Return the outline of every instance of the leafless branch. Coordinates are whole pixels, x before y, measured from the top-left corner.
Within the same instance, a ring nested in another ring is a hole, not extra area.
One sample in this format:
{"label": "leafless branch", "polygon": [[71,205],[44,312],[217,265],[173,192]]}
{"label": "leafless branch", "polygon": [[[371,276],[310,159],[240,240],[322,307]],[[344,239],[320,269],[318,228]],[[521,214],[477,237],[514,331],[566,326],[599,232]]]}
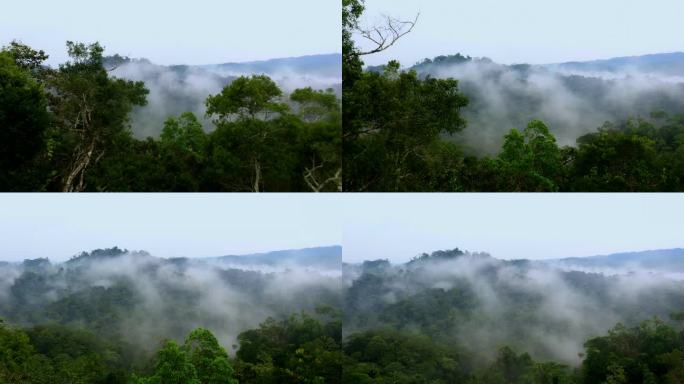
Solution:
{"label": "leafless branch", "polygon": [[392,46],[401,38],[412,31],[419,19],[420,13],[418,13],[413,21],[404,21],[385,15],[385,24],[367,29],[358,29],[359,34],[366,39],[373,43],[376,47],[368,51],[360,52],[360,56],[373,54],[384,51]]}
{"label": "leafless branch", "polygon": [[341,168],[337,170],[334,175],[320,182],[317,177],[316,172],[324,167],[324,163],[316,164],[315,157],[312,161],[312,168],[305,168],[304,179],[307,184],[313,192],[320,192],[324,190],[328,184],[332,184],[336,186],[338,192],[342,192],[342,172]]}

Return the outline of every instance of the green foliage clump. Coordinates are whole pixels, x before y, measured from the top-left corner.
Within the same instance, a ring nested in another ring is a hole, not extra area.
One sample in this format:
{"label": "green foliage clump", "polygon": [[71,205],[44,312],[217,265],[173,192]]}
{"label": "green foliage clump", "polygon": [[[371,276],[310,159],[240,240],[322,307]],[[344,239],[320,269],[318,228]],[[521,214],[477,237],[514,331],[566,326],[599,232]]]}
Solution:
{"label": "green foliage clump", "polygon": [[540,363],[533,360],[530,355],[526,353],[518,354],[509,347],[502,347],[499,351],[496,359],[484,372],[477,375],[471,379],[470,383],[475,384],[568,384],[575,383],[576,377],[566,366],[552,362]]}
{"label": "green foliage clump", "polygon": [[86,331],[54,326],[40,326],[26,330],[16,329],[0,323],[0,383],[55,384],[126,383],[128,375],[118,347]]}
{"label": "green foliage clump", "polygon": [[394,191],[431,190],[438,187],[437,180],[448,182],[449,170],[455,168],[452,159],[459,159],[459,152],[456,147],[440,140],[440,135],[457,132],[465,128],[465,122],[460,115],[460,109],[468,104],[467,98],[458,92],[458,82],[452,79],[444,80],[431,78],[420,79],[416,73],[400,71],[398,62],[390,63],[383,73],[365,72],[351,85],[345,84],[343,115],[344,119],[343,142],[345,177],[345,190],[362,191],[371,190]]}
{"label": "green foliage clump", "polygon": [[275,83],[268,77],[264,75],[256,75],[258,76],[246,77],[242,76],[235,80],[218,95],[208,97],[206,103],[208,114],[218,116],[218,121],[221,122],[231,121],[231,119],[255,119],[260,115],[267,118],[274,114],[284,113],[288,110],[288,106],[279,100],[282,92]]}
{"label": "green foliage clump", "polygon": [[238,337],[240,346],[234,359],[230,358],[213,334],[207,329],[199,328],[189,333],[181,345],[172,340],[165,342],[152,359],[147,376],[136,374],[141,362],[132,362],[124,356],[121,344],[78,328],[49,325],[23,329],[12,327],[0,320],[0,383],[51,383],[228,384],[247,383],[315,383],[438,384],[442,383],[505,384],[681,383],[684,378],[684,332],[656,318],[631,328],[619,324],[605,335],[590,339],[585,343],[586,355],[576,370],[558,362],[537,362],[527,353],[519,353],[504,345],[489,362],[472,358],[470,352],[475,346],[462,345],[455,340],[417,330],[396,330],[391,327],[350,333],[342,342],[342,328],[338,313],[330,308],[320,308],[316,315],[298,314],[283,320],[268,319],[257,328],[243,332]]}
{"label": "green foliage clump", "polygon": [[534,120],[523,131],[513,130],[506,136],[502,151],[497,158],[499,174],[499,188],[510,189],[517,191],[557,191],[559,178],[561,171],[561,154],[554,137],[543,122]]}
{"label": "green foliage clump", "polygon": [[178,192],[201,191],[310,191],[317,192],[340,191],[342,187],[341,160],[341,123],[340,102],[332,90],[315,91],[310,88],[295,90],[287,99],[274,81],[263,75],[236,78],[217,95],[210,95],[206,101],[208,116],[213,116],[216,129],[207,134],[196,115],[181,112],[165,122],[160,139],[138,139],[133,136],[129,118],[133,108],[146,105],[148,92],[143,82],[134,82],[112,77],[106,67],[127,62],[123,57],[104,58],[102,45],[66,42],[70,60],[53,70],[42,63],[48,56],[16,42],[0,50],[0,138],[3,144],[0,154],[0,191],[169,191]]}
{"label": "green foliage clump", "polygon": [[202,328],[198,328],[190,333],[181,347],[173,340],[165,342],[164,346],[158,351],[155,361],[153,375],[145,378],[135,378],[134,382],[141,384],[235,384],[239,383],[234,377],[234,373],[232,365],[225,350],[219,344],[217,340],[209,330]]}
{"label": "green foliage clump", "polygon": [[263,384],[290,383],[317,384],[328,383],[333,384],[340,383],[342,354],[341,350],[342,326],[337,313],[330,308],[320,308],[317,315],[323,318],[323,321],[304,313],[279,321],[270,318],[255,329],[244,332],[238,336],[240,347],[237,352],[237,377],[241,383],[256,383]]}
{"label": "green foliage clump", "polygon": [[48,102],[42,84],[32,75],[31,68],[32,64],[25,62],[25,58],[17,56],[17,52],[11,50],[0,52],[0,144],[0,190],[7,191],[15,190],[21,183],[30,182],[33,177],[32,167],[40,154],[46,147],[44,136],[50,122],[50,116],[47,109]]}
{"label": "green foliage clump", "polygon": [[[669,118],[664,111],[655,111],[652,116],[658,123],[637,119],[616,126],[608,124],[597,132],[579,138],[576,146],[559,147],[553,134],[542,121],[533,120],[522,130],[512,129],[504,138],[503,146],[496,156],[464,156],[465,150],[454,134],[466,128],[462,113],[469,100],[459,90],[456,79],[437,79],[419,76],[416,71],[426,72],[429,67],[436,65],[457,65],[473,59],[461,55],[441,56],[431,60],[427,59],[407,71],[400,70],[397,61],[391,61],[386,65],[364,69],[362,56],[387,49],[403,34],[391,25],[368,29],[382,36],[382,31],[390,30],[396,33],[374,41],[379,45],[377,50],[362,53],[354,43],[354,34],[368,37],[367,30],[359,22],[365,8],[363,0],[343,0],[343,136],[344,190],[357,192],[436,191],[479,192],[500,191],[523,192],[545,192],[568,191],[576,192],[607,191],[618,192],[683,191],[684,185],[684,116]],[[582,88],[593,97],[601,98],[592,85],[576,75],[567,80],[572,86]],[[514,71],[523,73],[529,70],[529,65],[511,66]],[[531,100],[519,100],[520,108],[524,110]],[[477,148],[468,151],[479,153]]]}
{"label": "green foliage clump", "polygon": [[684,381],[684,332],[678,332],[672,327],[657,319],[644,322],[636,327],[628,328],[623,325],[618,325],[609,331],[608,335],[591,339],[585,343],[586,357],[582,365],[583,383],[594,383],[598,382],[617,383],[678,383]]}
{"label": "green foliage clump", "polygon": [[414,334],[380,330],[378,331],[369,331],[352,335],[344,343],[345,360],[344,367],[343,383],[354,383],[363,384],[368,383],[389,384],[432,383],[436,384],[462,382],[465,377],[460,357],[456,350],[431,341],[428,337]]}

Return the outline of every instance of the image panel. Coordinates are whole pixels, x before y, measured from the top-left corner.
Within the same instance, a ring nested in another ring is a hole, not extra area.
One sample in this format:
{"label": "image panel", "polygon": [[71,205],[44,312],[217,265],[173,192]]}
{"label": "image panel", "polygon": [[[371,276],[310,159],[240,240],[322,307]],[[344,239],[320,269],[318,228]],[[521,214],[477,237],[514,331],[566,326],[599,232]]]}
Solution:
{"label": "image panel", "polygon": [[677,195],[610,194],[578,195],[482,194],[384,195],[348,196],[344,231],[343,280],[344,291],[343,338],[345,382],[450,383],[661,383],[680,382],[684,371],[684,239],[678,224],[684,212],[684,197]]}
{"label": "image panel", "polygon": [[305,195],[206,195],[110,195],[21,194],[0,196],[0,383],[339,383],[341,372],[341,213],[332,200]]}
{"label": "image panel", "polygon": [[0,191],[99,192],[333,192],[341,190],[341,6],[333,1],[301,0],[291,3],[272,0],[229,2],[199,0],[191,3],[179,1],[121,1],[111,5],[80,0],[42,1],[5,3],[0,19]]}
{"label": "image panel", "polygon": [[684,190],[684,149],[681,138],[684,131],[684,46],[679,38],[684,30],[676,15],[684,13],[684,3],[673,1],[649,2],[609,0],[597,4],[588,0],[547,2],[538,0],[457,2],[445,0],[428,1],[343,0],[343,104],[344,190],[364,192],[507,192],[659,192]]}

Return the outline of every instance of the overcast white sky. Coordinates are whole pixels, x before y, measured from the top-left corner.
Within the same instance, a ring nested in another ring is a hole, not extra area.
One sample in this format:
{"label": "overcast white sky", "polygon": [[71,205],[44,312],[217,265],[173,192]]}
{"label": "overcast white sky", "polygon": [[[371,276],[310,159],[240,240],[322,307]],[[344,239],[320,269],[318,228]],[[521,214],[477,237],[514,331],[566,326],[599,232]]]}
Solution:
{"label": "overcast white sky", "polygon": [[3,0],[0,12],[0,45],[6,45],[15,38],[35,48],[45,50],[51,57],[50,64],[66,61],[66,40],[89,42],[98,41],[105,46],[107,55],[117,53],[133,57],[145,57],[159,64],[210,64],[341,52],[341,6],[338,0],[252,0],[246,1],[226,0],[121,0],[108,2],[87,0]]}
{"label": "overcast white sky", "polygon": [[382,195],[350,195],[345,198],[344,259],[348,262],[357,262],[370,259],[390,259],[397,262],[404,262],[421,253],[454,248],[489,252],[495,257],[505,259],[529,258],[536,259],[607,254],[615,252],[684,247],[682,220],[684,216],[684,195],[680,194],[436,194],[411,195],[407,194],[386,194]]}
{"label": "overcast white sky", "polygon": [[684,235],[681,229],[684,215],[684,194],[346,194],[340,195],[272,194],[1,194],[0,199],[0,260],[19,261],[27,258],[48,257],[54,260],[64,260],[81,251],[114,246],[130,249],[145,250],[162,257],[191,257],[249,253],[324,245],[343,244],[345,262],[384,258],[401,263],[423,252],[456,248],[489,252],[496,257],[506,259],[528,258],[535,259],[583,256],[628,251],[684,247]]}
{"label": "overcast white sky", "polygon": [[678,51],[684,51],[684,23],[680,22],[684,11],[684,2],[680,0],[525,0],[366,0],[366,24],[374,24],[381,13],[412,20],[419,11],[421,16],[414,31],[384,53],[363,57],[367,64],[375,65],[385,63],[390,59],[399,59],[406,67],[426,57],[431,58],[439,55],[459,53],[477,57],[488,57],[500,63],[550,63]]}
{"label": "overcast white sky", "polygon": [[21,194],[0,194],[0,261],[19,261],[27,258],[48,257],[54,261],[62,261],[77,253],[116,245],[131,250],[146,250],[159,257],[192,257],[215,256],[300,248],[324,245],[339,245],[341,241],[341,207],[330,195],[278,194]]}

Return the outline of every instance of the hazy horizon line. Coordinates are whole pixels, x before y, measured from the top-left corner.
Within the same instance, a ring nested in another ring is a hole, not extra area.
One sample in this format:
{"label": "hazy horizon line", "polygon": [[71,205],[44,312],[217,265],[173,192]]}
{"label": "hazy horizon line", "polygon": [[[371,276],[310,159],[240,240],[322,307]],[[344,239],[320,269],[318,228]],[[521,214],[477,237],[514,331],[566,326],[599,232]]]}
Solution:
{"label": "hazy horizon line", "polygon": [[104,55],[105,58],[113,57],[119,55],[120,57],[132,60],[145,60],[156,65],[168,67],[189,66],[200,67],[231,64],[258,64],[281,60],[300,59],[313,57],[330,56],[336,55],[342,57],[342,52],[329,52],[327,53],[308,54],[289,56],[275,57],[267,59],[236,61],[229,61],[204,64],[160,64],[146,57],[132,57],[116,53],[109,55]]}
{"label": "hazy horizon line", "polygon": [[352,261],[345,261],[343,255],[343,264],[361,264],[368,261],[386,260],[394,264],[405,264],[409,262],[414,258],[419,257],[424,254],[430,255],[435,252],[448,251],[458,249],[466,254],[486,254],[495,259],[503,261],[554,261],[570,259],[576,259],[602,257],[615,255],[630,254],[665,251],[684,250],[684,245],[678,247],[656,248],[651,248],[635,250],[630,250],[618,251],[607,253],[592,254],[580,256],[569,256],[545,258],[513,258],[499,257],[487,251],[476,251],[458,248],[444,249],[439,249],[428,251],[412,256],[408,259],[400,258],[395,259],[383,257]]}
{"label": "hazy horizon line", "polygon": [[67,262],[79,256],[83,253],[90,253],[97,250],[104,250],[117,248],[127,253],[147,253],[151,256],[156,258],[168,260],[177,259],[208,259],[234,256],[237,257],[245,257],[280,252],[297,251],[301,251],[313,249],[328,248],[343,248],[343,246],[339,244],[325,244],[321,245],[315,245],[302,247],[266,250],[262,251],[253,251],[241,253],[228,253],[220,255],[208,256],[158,256],[151,252],[144,249],[130,249],[116,245],[109,247],[93,249],[89,251],[82,250],[63,259],[59,258],[53,259],[48,256],[44,257],[26,258],[14,261],[4,260],[0,259],[0,263],[21,264],[26,261],[45,259],[51,262]]}
{"label": "hazy horizon line", "polygon": [[[601,61],[608,61],[617,59],[638,58],[661,55],[684,54],[684,47],[682,50],[662,52],[655,52],[635,54],[628,54],[616,56],[604,56],[596,58],[586,59],[580,59],[551,62],[539,62],[535,63],[531,62],[513,62],[499,61],[489,56],[472,56],[464,52],[455,52],[434,54],[432,57],[424,57],[420,59],[413,60],[413,64],[405,65],[400,59],[390,59],[399,61],[402,66],[406,68],[420,64],[426,59],[432,60],[441,56],[447,56],[460,55],[474,59],[487,59],[492,61],[495,63],[510,66],[522,65],[545,66],[549,66],[574,63],[585,63]],[[364,63],[364,68],[382,66],[387,64],[387,62],[379,64],[372,64]]]}

